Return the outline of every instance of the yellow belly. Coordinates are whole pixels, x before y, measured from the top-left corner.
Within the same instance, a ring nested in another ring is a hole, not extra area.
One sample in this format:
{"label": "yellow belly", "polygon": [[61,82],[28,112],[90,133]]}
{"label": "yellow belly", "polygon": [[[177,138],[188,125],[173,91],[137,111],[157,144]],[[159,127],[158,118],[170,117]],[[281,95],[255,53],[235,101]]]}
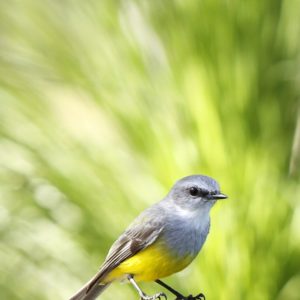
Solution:
{"label": "yellow belly", "polygon": [[109,282],[113,280],[123,278],[126,274],[133,274],[136,281],[153,281],[159,278],[163,278],[172,274],[178,272],[186,267],[195,258],[192,256],[177,257],[174,255],[162,245],[159,243],[155,243],[138,253],[132,257],[126,260],[108,274],[103,281],[105,283]]}

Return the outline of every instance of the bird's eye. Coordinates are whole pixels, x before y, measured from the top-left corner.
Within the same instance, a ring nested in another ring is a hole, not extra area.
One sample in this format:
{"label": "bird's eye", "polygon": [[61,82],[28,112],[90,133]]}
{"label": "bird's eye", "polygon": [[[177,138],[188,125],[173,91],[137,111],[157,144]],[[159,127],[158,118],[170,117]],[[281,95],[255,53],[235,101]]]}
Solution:
{"label": "bird's eye", "polygon": [[200,190],[196,187],[191,187],[189,190],[189,192],[191,196],[195,196],[198,195],[199,191]]}

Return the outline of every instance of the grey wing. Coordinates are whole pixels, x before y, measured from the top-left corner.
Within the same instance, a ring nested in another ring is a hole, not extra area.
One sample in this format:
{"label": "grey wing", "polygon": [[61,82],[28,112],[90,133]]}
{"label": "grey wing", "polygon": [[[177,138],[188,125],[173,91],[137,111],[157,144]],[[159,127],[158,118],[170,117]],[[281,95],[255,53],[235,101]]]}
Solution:
{"label": "grey wing", "polygon": [[159,220],[154,220],[146,215],[148,214],[141,214],[129,227],[116,241],[112,246],[107,256],[105,261],[101,267],[99,271],[92,281],[91,281],[87,290],[88,291],[93,287],[99,283],[106,275],[124,261],[150,245],[158,238],[164,227],[163,225],[162,218]]}

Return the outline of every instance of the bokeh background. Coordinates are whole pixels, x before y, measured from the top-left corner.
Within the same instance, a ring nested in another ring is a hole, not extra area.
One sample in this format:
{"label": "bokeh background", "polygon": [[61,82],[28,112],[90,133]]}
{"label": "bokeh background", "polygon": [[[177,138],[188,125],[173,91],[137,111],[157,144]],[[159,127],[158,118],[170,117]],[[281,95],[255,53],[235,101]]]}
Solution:
{"label": "bokeh background", "polygon": [[[41,300],[68,299],[99,267],[113,241],[140,211],[163,197],[176,179],[191,174],[207,174],[217,179],[229,199],[216,205],[213,210],[211,232],[200,256],[188,269],[167,279],[168,283],[184,293],[204,292],[209,300],[268,300],[300,300],[300,188],[299,184],[300,120],[298,115],[300,88],[300,46],[299,1],[258,0],[248,1],[155,1],[132,1],[14,0],[0,1],[0,299],[18,300],[23,299]],[[135,291],[129,286],[115,283],[100,299],[138,299]],[[149,293],[162,290],[154,282],[141,285]]]}

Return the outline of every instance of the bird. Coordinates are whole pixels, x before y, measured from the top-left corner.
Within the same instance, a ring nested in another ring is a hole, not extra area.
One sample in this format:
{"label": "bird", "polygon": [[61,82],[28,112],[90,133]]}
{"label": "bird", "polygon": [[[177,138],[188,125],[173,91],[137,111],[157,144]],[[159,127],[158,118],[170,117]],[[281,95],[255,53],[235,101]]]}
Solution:
{"label": "bird", "polygon": [[146,281],[154,281],[168,290],[175,295],[177,300],[188,300],[205,299],[203,292],[195,296],[190,295],[186,297],[165,283],[160,279],[178,272],[187,267],[195,258],[200,251],[208,235],[210,226],[210,210],[217,201],[228,197],[221,192],[218,182],[212,178],[204,175],[191,175],[178,180],[163,199],[141,212],[136,218],[112,245],[105,259],[98,272],[73,296],[68,300],[94,300],[114,281],[127,281],[131,283],[138,293],[141,300],[153,300],[167,297],[165,293],[159,292],[153,295],[146,295],[139,286],[137,282]]}

